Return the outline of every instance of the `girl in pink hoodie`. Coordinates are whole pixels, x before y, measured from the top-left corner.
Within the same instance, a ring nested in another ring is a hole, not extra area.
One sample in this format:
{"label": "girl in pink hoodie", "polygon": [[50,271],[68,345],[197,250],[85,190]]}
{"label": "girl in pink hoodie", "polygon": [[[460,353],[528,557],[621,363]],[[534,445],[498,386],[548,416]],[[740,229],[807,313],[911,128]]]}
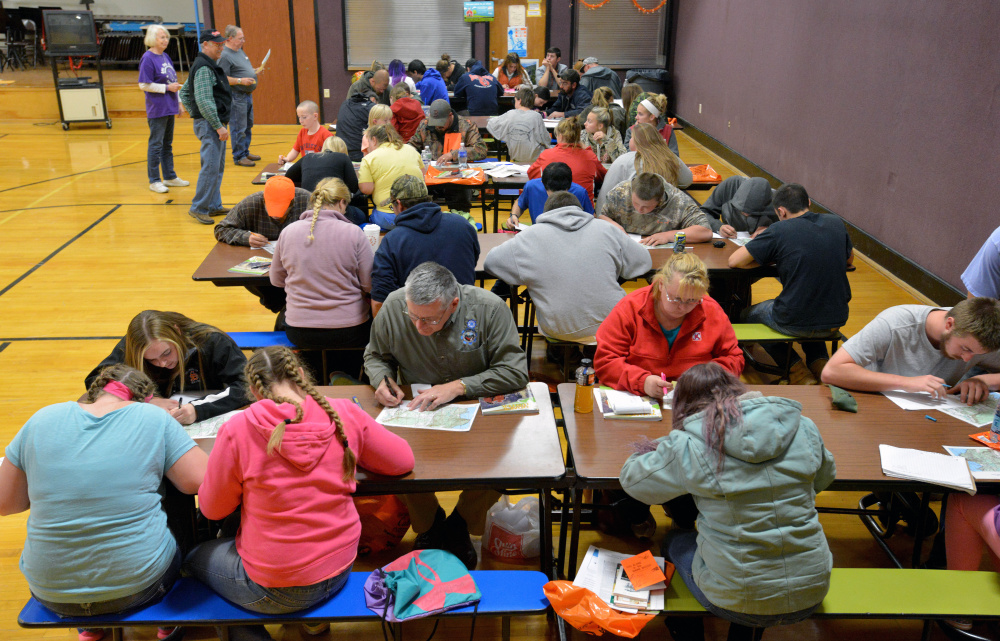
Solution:
{"label": "girl in pink hoodie", "polygon": [[[380,475],[401,475],[413,470],[414,455],[405,440],[389,432],[351,401],[321,397],[292,350],[281,346],[259,350],[249,359],[244,372],[248,387],[257,401],[220,428],[199,493],[200,509],[208,519],[219,520],[241,507],[240,527],[236,537],[209,541],[194,548],[185,561],[185,569],[229,601],[259,613],[289,613],[307,608],[340,591],[347,579],[355,558],[362,525],[353,503],[356,463]],[[230,627],[230,638],[236,641],[270,639],[263,625]]]}

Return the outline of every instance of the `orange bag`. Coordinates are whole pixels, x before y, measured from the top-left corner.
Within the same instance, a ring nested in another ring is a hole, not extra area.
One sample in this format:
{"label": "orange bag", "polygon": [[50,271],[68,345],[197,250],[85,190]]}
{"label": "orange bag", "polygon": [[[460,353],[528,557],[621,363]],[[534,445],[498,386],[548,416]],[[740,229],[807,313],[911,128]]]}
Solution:
{"label": "orange bag", "polygon": [[444,154],[454,151],[458,151],[459,148],[462,142],[462,133],[445,133],[444,138],[442,152]]}
{"label": "orange bag", "polygon": [[475,169],[463,170],[466,172],[472,172],[475,174],[468,177],[449,176],[458,169],[439,169],[431,167],[429,168],[425,177],[425,182],[427,186],[445,184],[472,185],[482,185],[485,181],[485,171],[481,169]]}
{"label": "orange bag", "polygon": [[358,555],[363,556],[392,549],[398,545],[410,527],[410,517],[404,504],[394,495],[353,497],[362,527],[358,548]]}
{"label": "orange bag", "polygon": [[693,177],[693,183],[716,182],[721,182],[722,178],[709,164],[690,167]]}
{"label": "orange bag", "polygon": [[650,614],[630,614],[614,610],[591,590],[575,586],[569,581],[550,581],[543,586],[543,591],[556,613],[576,629],[589,634],[600,636],[606,631],[621,637],[632,638],[636,637],[650,620],[655,616]]}

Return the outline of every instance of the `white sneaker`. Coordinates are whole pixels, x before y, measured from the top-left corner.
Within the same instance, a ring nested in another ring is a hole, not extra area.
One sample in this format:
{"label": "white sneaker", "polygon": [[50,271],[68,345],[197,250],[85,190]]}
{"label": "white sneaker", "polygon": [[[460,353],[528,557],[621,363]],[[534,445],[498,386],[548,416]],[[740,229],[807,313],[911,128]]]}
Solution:
{"label": "white sneaker", "polygon": [[167,186],[162,182],[154,182],[149,185],[149,189],[154,192],[159,193],[167,193],[169,190]]}
{"label": "white sneaker", "polygon": [[163,181],[163,184],[169,187],[185,187],[190,185],[190,182],[179,178]]}

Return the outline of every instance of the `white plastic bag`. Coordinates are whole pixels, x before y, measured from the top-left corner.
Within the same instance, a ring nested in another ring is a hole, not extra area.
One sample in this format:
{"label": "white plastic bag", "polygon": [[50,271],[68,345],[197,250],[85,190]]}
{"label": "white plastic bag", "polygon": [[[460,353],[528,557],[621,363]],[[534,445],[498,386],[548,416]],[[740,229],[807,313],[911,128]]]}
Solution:
{"label": "white plastic bag", "polygon": [[505,560],[523,560],[538,557],[540,553],[539,514],[539,500],[535,497],[525,497],[515,504],[511,503],[508,496],[504,495],[496,504],[491,507],[487,515],[483,540],[485,544],[484,548],[494,557]]}

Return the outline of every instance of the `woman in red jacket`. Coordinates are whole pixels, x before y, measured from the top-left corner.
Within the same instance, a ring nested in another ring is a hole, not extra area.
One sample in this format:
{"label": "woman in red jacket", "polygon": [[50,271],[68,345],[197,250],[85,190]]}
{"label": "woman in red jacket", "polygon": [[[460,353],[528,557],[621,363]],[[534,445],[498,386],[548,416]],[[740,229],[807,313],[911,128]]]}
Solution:
{"label": "woman in red jacket", "polygon": [[555,129],[557,146],[543,151],[529,168],[528,175],[531,179],[540,178],[542,172],[547,165],[554,162],[564,162],[572,169],[572,181],[587,190],[592,202],[594,202],[594,193],[595,181],[602,182],[608,171],[589,147],[585,148],[580,144],[581,128],[578,117],[574,116],[562,120]]}
{"label": "woman in red jacket", "polygon": [[713,361],[738,377],[744,367],[744,359],[730,321],[718,303],[707,295],[709,284],[707,268],[693,252],[673,255],[656,274],[651,285],[634,291],[619,302],[598,329],[595,368],[600,382],[614,389],[661,398],[675,380],[693,365]]}

